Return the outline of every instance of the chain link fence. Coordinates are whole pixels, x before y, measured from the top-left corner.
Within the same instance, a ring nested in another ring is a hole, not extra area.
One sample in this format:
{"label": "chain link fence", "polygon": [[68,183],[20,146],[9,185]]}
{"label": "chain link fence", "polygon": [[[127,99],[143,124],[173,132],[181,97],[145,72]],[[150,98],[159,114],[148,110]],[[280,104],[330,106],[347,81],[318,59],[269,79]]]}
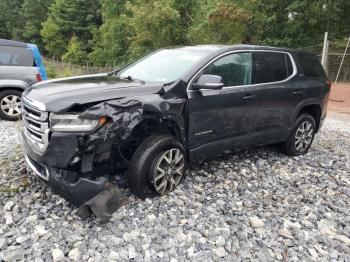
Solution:
{"label": "chain link fence", "polygon": [[[326,62],[325,69],[330,80],[334,82],[337,76],[338,71],[340,67],[341,63],[348,40],[346,39],[339,41],[328,41],[328,49],[326,53]],[[350,47],[344,57],[343,64],[339,73],[338,80],[337,82],[341,82],[350,83]],[[322,55],[323,43],[319,43],[321,44],[302,48],[300,49],[304,50],[309,51],[317,55],[321,61]]]}

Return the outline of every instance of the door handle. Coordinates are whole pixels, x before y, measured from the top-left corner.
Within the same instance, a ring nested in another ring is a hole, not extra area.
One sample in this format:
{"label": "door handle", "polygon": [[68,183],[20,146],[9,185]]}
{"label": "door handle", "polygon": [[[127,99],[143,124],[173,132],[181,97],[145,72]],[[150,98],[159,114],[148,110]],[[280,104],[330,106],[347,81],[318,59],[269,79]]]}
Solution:
{"label": "door handle", "polygon": [[247,95],[242,98],[245,100],[254,100],[256,97],[256,95]]}
{"label": "door handle", "polygon": [[293,95],[303,95],[304,93],[304,91],[300,90],[295,90],[294,92],[293,90]]}

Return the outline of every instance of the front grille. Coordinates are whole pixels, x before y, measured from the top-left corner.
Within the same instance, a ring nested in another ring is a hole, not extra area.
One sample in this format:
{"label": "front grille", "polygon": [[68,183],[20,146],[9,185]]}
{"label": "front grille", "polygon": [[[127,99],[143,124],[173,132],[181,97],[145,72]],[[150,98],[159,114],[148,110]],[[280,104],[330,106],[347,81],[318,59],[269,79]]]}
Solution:
{"label": "front grille", "polygon": [[23,101],[22,111],[24,126],[25,135],[29,138],[34,145],[39,151],[44,152],[48,146],[49,134],[49,113],[34,108],[27,104]]}

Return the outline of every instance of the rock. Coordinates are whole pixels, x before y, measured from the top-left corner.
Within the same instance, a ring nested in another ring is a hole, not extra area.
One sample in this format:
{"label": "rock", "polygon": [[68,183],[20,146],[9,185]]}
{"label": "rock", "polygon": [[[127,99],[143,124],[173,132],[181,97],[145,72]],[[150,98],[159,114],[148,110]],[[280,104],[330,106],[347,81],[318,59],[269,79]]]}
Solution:
{"label": "rock", "polygon": [[48,232],[45,228],[45,226],[41,225],[37,225],[35,228],[34,233],[35,233],[40,237],[41,237],[45,236]]}
{"label": "rock", "polygon": [[[84,221],[76,216],[76,209],[29,172],[21,154],[17,156],[15,152],[20,141],[19,122],[13,123],[0,120],[0,139],[7,147],[0,147],[0,188],[11,189],[7,192],[0,192],[0,261],[53,261],[52,251],[59,248],[61,261],[87,261],[91,262],[118,261],[215,261],[349,261],[350,218],[348,210],[350,193],[350,139],[350,122],[340,122],[328,118],[316,137],[309,153],[303,156],[290,158],[267,148],[259,148],[226,155],[193,164],[185,182],[173,192],[160,198],[149,198],[144,201],[138,199],[126,189],[130,202],[113,214],[112,221],[102,225],[92,217]],[[126,184],[125,177],[117,175],[115,183]],[[15,189],[25,181],[27,185],[19,194]],[[289,174],[281,174],[280,169],[284,170]]]}
{"label": "rock", "polygon": [[3,259],[5,261],[14,261],[23,260],[24,256],[23,251],[20,247],[14,246],[10,246],[5,252],[4,250]]}
{"label": "rock", "polygon": [[8,225],[12,225],[14,223],[13,218],[11,213],[7,212],[4,214],[5,222],[5,224]]}
{"label": "rock", "polygon": [[128,251],[129,260],[130,259],[134,259],[136,256],[136,251],[134,246],[129,246]]}
{"label": "rock", "polygon": [[28,235],[24,235],[26,236],[20,236],[16,238],[16,242],[19,244],[21,244],[25,242],[30,239],[30,236]]}
{"label": "rock", "polygon": [[69,251],[68,257],[72,260],[75,261],[79,261],[80,257],[80,250],[77,248],[73,248],[73,249]]}
{"label": "rock", "polygon": [[4,238],[0,238],[0,250],[2,250],[5,245],[6,241],[6,239]]}
{"label": "rock", "polygon": [[282,230],[281,228],[278,232],[279,235],[285,238],[290,239],[294,239],[293,235],[291,233],[288,229],[284,228]]}
{"label": "rock", "polygon": [[219,236],[216,242],[215,241],[216,246],[221,247],[225,246],[225,239],[221,236]]}
{"label": "rock", "polygon": [[13,201],[9,201],[5,203],[3,210],[6,211],[11,211],[15,204]]}
{"label": "rock", "polygon": [[346,245],[350,247],[350,239],[344,235],[336,235],[335,238],[340,241],[344,243]]}
{"label": "rock", "polygon": [[214,252],[218,257],[222,258],[227,254],[224,248],[222,247],[218,247],[220,248],[214,249]]}
{"label": "rock", "polygon": [[51,251],[52,255],[53,261],[56,262],[64,260],[64,256],[65,258],[63,251],[61,249],[57,248],[56,248]]}
{"label": "rock", "polygon": [[315,249],[313,248],[308,248],[308,251],[310,255],[314,258],[318,258],[318,255]]}
{"label": "rock", "polygon": [[321,246],[318,244],[317,243],[314,247],[320,255],[325,256],[327,256],[329,253],[327,251],[323,250]]}
{"label": "rock", "polygon": [[108,258],[108,260],[119,260],[120,258],[119,254],[116,252],[112,250],[109,255]]}
{"label": "rock", "polygon": [[257,217],[255,216],[249,218],[250,225],[254,228],[263,228],[265,225],[263,221]]}

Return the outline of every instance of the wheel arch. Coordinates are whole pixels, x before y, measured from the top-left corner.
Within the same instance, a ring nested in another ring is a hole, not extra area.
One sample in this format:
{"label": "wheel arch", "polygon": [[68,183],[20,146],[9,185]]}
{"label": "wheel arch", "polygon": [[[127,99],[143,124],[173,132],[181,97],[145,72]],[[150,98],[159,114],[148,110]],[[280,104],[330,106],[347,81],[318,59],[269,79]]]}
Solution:
{"label": "wheel arch", "polygon": [[24,92],[25,88],[24,87],[16,86],[0,86],[0,92],[2,92],[8,90],[15,90],[20,92]]}
{"label": "wheel arch", "polygon": [[300,116],[305,113],[309,114],[314,117],[316,124],[316,132],[318,132],[320,126],[321,114],[322,110],[320,104],[316,103],[310,103],[312,104],[307,104],[302,106],[298,111],[298,112],[295,117],[294,122]]}

